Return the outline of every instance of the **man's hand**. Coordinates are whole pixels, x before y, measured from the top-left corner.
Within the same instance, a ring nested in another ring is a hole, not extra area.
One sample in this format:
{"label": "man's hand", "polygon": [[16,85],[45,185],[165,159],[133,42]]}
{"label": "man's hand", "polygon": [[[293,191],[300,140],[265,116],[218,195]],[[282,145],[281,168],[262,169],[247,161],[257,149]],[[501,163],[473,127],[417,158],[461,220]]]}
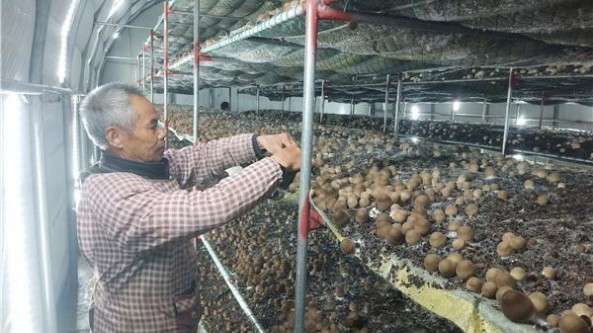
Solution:
{"label": "man's hand", "polygon": [[281,148],[276,148],[274,152],[271,157],[273,159],[288,171],[297,171],[300,169],[301,159],[301,149],[294,142],[288,144]]}
{"label": "man's hand", "polygon": [[287,133],[279,133],[281,134],[267,135],[263,135],[257,136],[257,142],[261,149],[264,149],[271,154],[274,155],[278,150],[283,149],[292,145],[296,145],[292,137]]}

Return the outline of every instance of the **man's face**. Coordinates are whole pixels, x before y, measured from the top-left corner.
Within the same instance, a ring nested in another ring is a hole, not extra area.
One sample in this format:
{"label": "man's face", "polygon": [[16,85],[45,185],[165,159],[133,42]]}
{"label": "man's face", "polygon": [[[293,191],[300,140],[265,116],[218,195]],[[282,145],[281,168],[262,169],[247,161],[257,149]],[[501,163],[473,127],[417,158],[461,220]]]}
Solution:
{"label": "man's face", "polygon": [[135,95],[130,95],[130,101],[136,112],[136,119],[131,130],[120,130],[122,144],[120,153],[122,158],[142,162],[155,162],[161,160],[165,149],[165,142],[166,130],[158,124],[158,115],[152,103],[144,97]]}

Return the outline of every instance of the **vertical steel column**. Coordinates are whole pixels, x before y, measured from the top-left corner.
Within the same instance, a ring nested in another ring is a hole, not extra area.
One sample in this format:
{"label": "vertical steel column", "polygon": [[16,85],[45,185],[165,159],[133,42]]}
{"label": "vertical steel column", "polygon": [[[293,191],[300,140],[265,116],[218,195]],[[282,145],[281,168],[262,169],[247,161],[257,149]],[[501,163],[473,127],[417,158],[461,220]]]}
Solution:
{"label": "vertical steel column", "polygon": [[351,98],[350,109],[349,114],[352,115],[354,114],[354,109],[355,101],[354,97]]}
{"label": "vertical steel column", "polygon": [[154,102],[154,76],[155,78],[154,71],[154,30],[150,30],[150,49],[151,53],[150,60],[150,99],[153,104]]}
{"label": "vertical steel column", "polygon": [[455,112],[453,108],[453,104],[452,103],[450,110],[450,119],[453,123],[455,119],[454,112]]}
{"label": "vertical steel column", "polygon": [[401,95],[401,86],[402,88],[401,80],[401,76],[398,80],[397,87],[396,98],[394,104],[395,104],[394,125],[394,130],[393,134],[396,139],[398,135],[399,125],[399,115]]}
{"label": "vertical steel column", "polygon": [[542,93],[541,101],[540,105],[540,109],[539,124],[538,128],[541,129],[543,124],[544,108],[544,93]]}
{"label": "vertical steel column", "polygon": [[505,118],[505,122],[503,135],[502,150],[502,154],[506,156],[506,147],[508,136],[508,132],[510,120],[511,99],[512,93],[513,70],[512,66],[509,71],[508,87],[507,100]]}
{"label": "vertical steel column", "polygon": [[520,113],[521,105],[517,103],[516,104],[516,111],[515,126],[519,125],[518,124],[518,120],[520,117]]}
{"label": "vertical steel column", "polygon": [[200,56],[199,35],[199,17],[200,13],[199,4],[199,0],[194,0],[194,9],[193,32],[194,36],[193,40],[194,44],[194,60],[193,73],[194,77],[193,84],[194,82],[193,93],[194,93],[193,100],[194,105],[193,108],[193,132],[194,142],[198,142],[199,115],[199,108],[200,100],[199,95],[200,81],[199,74],[200,76],[199,61]]}
{"label": "vertical steel column", "polygon": [[288,110],[289,112],[292,111],[292,96],[289,96],[288,99]]}
{"label": "vertical steel column", "polygon": [[387,114],[389,95],[390,80],[390,76],[391,75],[387,74],[386,79],[385,99],[385,101],[383,105],[384,118],[383,121],[383,131],[384,135],[386,133],[387,125]]}
{"label": "vertical steel column", "polygon": [[282,103],[282,112],[286,111],[285,110],[285,89],[283,86],[281,95]]}
{"label": "vertical steel column", "polygon": [[[164,45],[164,73],[163,96],[164,123],[165,130],[169,129],[168,128],[168,105],[168,74],[169,70],[168,63],[168,22],[169,4],[168,0],[163,3],[164,5],[164,17],[163,21],[164,39],[163,41]],[[167,137],[164,142],[168,143]]]}
{"label": "vertical steel column", "polygon": [[485,97],[483,101],[482,112],[482,124],[486,124],[487,122],[487,116],[489,107],[487,103],[487,99]]}
{"label": "vertical steel column", "polygon": [[[134,74],[134,81],[136,86],[140,85],[140,78],[139,80],[140,73],[139,73],[140,71],[139,66],[140,66],[139,62],[140,54],[137,54],[136,59],[135,57]],[[131,60],[131,57],[130,58]]]}
{"label": "vertical steel column", "polygon": [[142,80],[141,78],[142,86],[144,93],[146,93],[146,83],[145,62],[145,44],[143,44],[142,49]]}
{"label": "vertical steel column", "polygon": [[232,111],[232,104],[231,106],[232,98],[232,94],[231,87],[228,87],[228,94],[229,100],[228,98],[229,107],[229,111]]}
{"label": "vertical steel column", "polygon": [[256,116],[259,116],[260,106],[260,88],[258,85],[256,93]]}
{"label": "vertical steel column", "polygon": [[303,101],[301,147],[302,151],[300,177],[299,214],[296,277],[295,302],[295,333],[304,333],[305,300],[307,265],[307,253],[309,209],[310,206],[308,196],[310,185],[311,172],[313,121],[313,116],[315,92],[315,73],[317,46],[318,10],[318,0],[307,0],[306,11],[305,60],[304,62]]}
{"label": "vertical steel column", "polygon": [[322,80],[321,83],[321,106],[319,122],[321,123],[323,119],[325,102],[325,80]]}

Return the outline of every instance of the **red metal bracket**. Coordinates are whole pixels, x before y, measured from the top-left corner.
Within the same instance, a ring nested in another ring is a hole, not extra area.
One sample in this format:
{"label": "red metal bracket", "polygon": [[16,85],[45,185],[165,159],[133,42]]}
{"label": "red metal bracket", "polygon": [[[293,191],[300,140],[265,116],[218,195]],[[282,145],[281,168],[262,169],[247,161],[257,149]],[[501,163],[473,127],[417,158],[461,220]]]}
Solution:
{"label": "red metal bracket", "polygon": [[319,18],[325,20],[345,21],[349,22],[353,21],[353,16],[351,13],[342,11],[342,10],[335,9],[324,6],[319,6],[322,8],[319,8],[318,13]]}

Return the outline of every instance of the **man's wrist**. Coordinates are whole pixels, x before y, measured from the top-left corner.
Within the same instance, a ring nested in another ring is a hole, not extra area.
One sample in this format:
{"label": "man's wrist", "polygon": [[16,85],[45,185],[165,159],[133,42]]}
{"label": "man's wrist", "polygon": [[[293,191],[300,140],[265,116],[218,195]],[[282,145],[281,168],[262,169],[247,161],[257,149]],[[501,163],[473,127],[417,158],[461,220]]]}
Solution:
{"label": "man's wrist", "polygon": [[267,152],[260,144],[258,138],[257,134],[254,134],[252,137],[252,143],[253,149],[255,153],[256,157],[261,158],[265,157]]}

